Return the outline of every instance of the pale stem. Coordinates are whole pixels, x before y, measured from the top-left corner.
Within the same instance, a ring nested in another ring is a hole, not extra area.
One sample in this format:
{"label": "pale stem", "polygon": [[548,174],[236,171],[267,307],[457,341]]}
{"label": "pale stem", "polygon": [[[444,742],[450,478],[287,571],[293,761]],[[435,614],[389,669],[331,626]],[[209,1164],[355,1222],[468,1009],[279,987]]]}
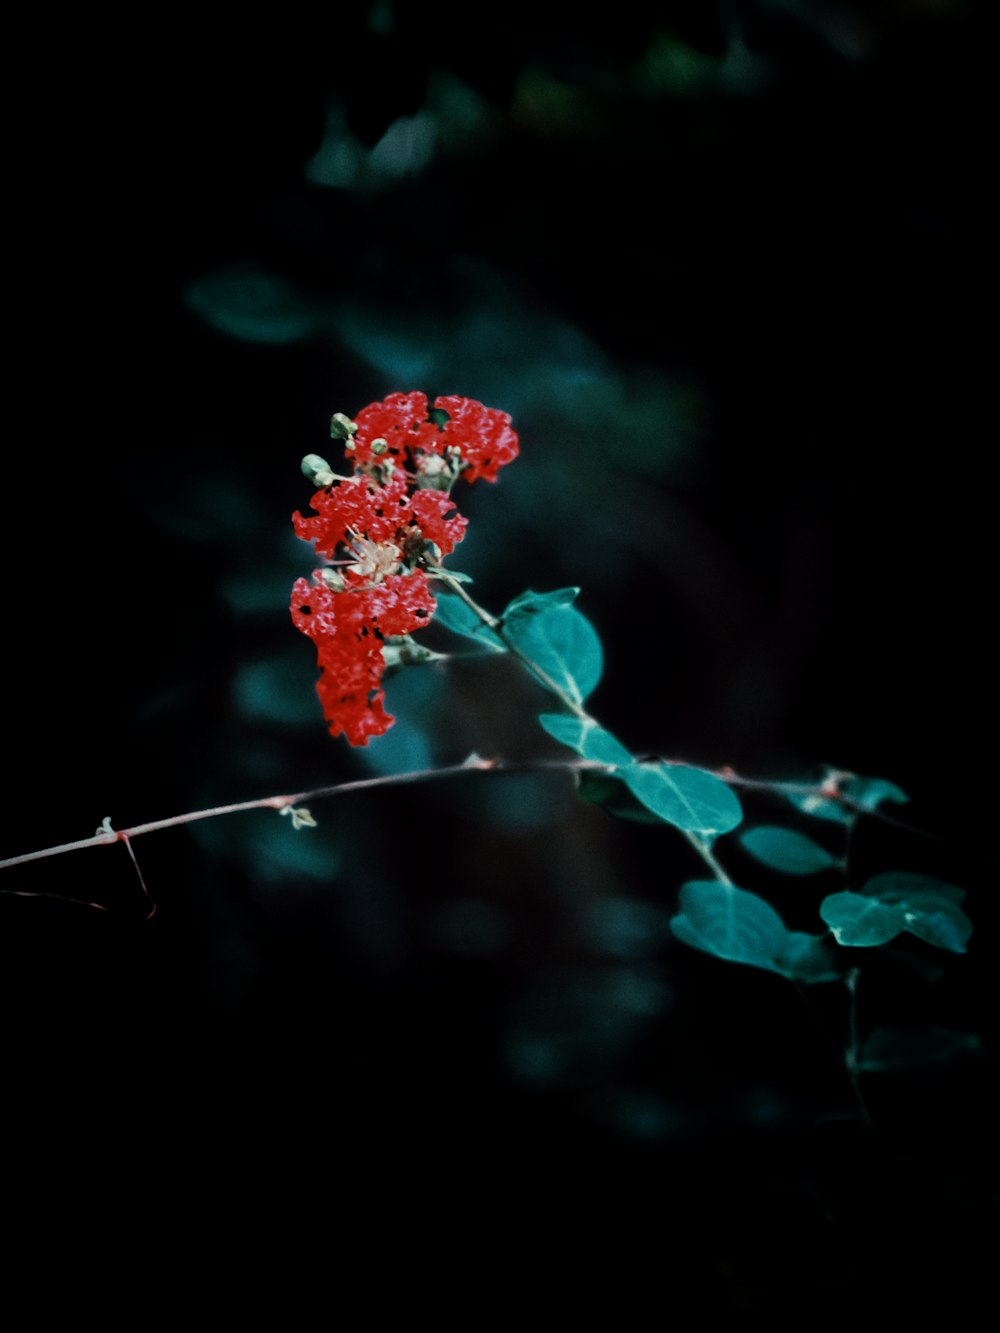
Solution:
{"label": "pale stem", "polygon": [[457,594],[485,625],[501,638],[512,655],[517,658],[542,685],[556,696],[567,710],[583,721],[593,721],[589,714],[559,686],[557,682],[513,642],[505,632],[502,621],[480,606],[466,591],[460,582],[454,579],[445,571],[438,569],[435,576]]}
{"label": "pale stem", "polygon": [[262,809],[280,810],[310,801],[383,787],[404,785],[471,772],[493,772],[516,773],[546,771],[609,771],[608,765],[586,760],[540,760],[511,763],[501,760],[475,757],[460,764],[356,780],[287,795],[277,795],[212,807],[141,824],[117,831],[108,825],[98,830],[92,837],[49,847],[0,861],[0,870],[82,849],[124,842],[144,834],[160,831],[210,818]]}

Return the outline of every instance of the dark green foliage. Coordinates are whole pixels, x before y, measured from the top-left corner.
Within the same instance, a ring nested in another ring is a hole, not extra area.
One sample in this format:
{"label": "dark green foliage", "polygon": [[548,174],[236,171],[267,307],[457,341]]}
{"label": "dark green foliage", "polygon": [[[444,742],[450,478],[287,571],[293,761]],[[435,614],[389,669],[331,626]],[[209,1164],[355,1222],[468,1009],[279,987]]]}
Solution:
{"label": "dark green foliage", "polygon": [[902,804],[909,801],[909,796],[895,784],[885,779],[852,775],[842,787],[843,794],[850,803],[866,812],[874,811],[881,805],[887,802]]}
{"label": "dark green foliage", "polygon": [[632,763],[632,756],[612,735],[601,728],[592,720],[582,720],[573,716],[557,714],[542,714],[538,719],[543,728],[559,742],[574,750],[584,758],[592,761],[616,765],[628,765]]}
{"label": "dark green foliage", "polygon": [[982,1041],[976,1034],[935,1026],[920,1028],[907,1028],[892,1026],[882,1026],[873,1030],[863,1044],[859,1068],[867,1072],[900,1073],[927,1065],[947,1063],[979,1053],[982,1048]]}
{"label": "dark green foliage", "polygon": [[840,945],[859,947],[871,947],[887,943],[905,931],[939,948],[958,953],[964,952],[973,926],[959,905],[965,895],[965,890],[930,877],[902,872],[888,872],[876,876],[867,883],[861,893],[843,892],[827,896],[819,911]]}
{"label": "dark green foliage", "polygon": [[787,930],[779,915],[760,897],[734,886],[713,881],[695,881],[683,886],[680,896],[681,912],[670,921],[672,932],[684,943],[724,959],[764,969],[808,983],[837,980],[840,976],[829,951],[820,938]]}
{"label": "dark green foliage", "polygon": [[665,821],[683,830],[709,836],[725,833],[738,826],[742,818],[742,808],[735,794],[724,782],[704,770],[676,764],[657,763],[653,764],[634,764],[622,771],[622,778],[631,793],[648,809]]}
{"label": "dark green foliage", "polygon": [[581,799],[601,807],[616,817],[644,824],[661,824],[662,820],[637,799],[621,779],[596,772],[584,772],[579,775],[577,792]]}
{"label": "dark green foliage", "polygon": [[772,869],[794,875],[810,875],[829,868],[836,864],[836,858],[811,839],[793,830],[772,826],[761,825],[750,829],[740,835],[740,842],[755,859]]}
{"label": "dark green foliage", "polygon": [[599,682],[603,668],[603,655],[600,640],[592,625],[582,614],[569,604],[577,594],[578,589],[564,589],[548,594],[525,593],[511,603],[501,618],[503,636],[514,649],[535,664],[554,685],[577,704],[582,704]]}
{"label": "dark green foliage", "polygon": [[742,812],[738,799],[724,782],[704,770],[666,763],[636,763],[615,738],[591,721],[568,716],[545,714],[538,719],[548,733],[587,759],[617,766],[617,778],[585,774],[580,795],[626,818],[644,818],[642,811],[685,831],[711,836],[729,831],[740,823]]}

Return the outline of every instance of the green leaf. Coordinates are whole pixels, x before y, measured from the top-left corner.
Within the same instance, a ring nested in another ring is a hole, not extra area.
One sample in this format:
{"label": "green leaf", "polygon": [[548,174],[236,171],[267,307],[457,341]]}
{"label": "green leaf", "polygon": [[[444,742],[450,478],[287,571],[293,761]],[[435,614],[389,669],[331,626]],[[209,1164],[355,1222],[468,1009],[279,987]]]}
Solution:
{"label": "green leaf", "polygon": [[885,903],[897,906],[904,914],[906,930],[928,943],[951,952],[964,953],[973,925],[960,906],[966,895],[965,890],[935,878],[908,872],[884,872],[874,877],[865,884],[863,892]]}
{"label": "green leaf", "polygon": [[842,787],[843,795],[855,805],[867,812],[873,811],[881,804],[887,801],[900,804],[908,802],[910,797],[896,785],[885,779],[853,775]]}
{"label": "green leaf", "polygon": [[918,898],[926,902],[932,898],[958,907],[967,895],[964,889],[933,877],[907,871],[888,871],[874,876],[865,884],[863,892],[887,902],[904,903]]}
{"label": "green leaf", "polygon": [[801,932],[786,931],[785,943],[776,959],[779,969],[787,976],[810,983],[840,980],[843,974],[837,967],[835,955],[821,937]]}
{"label": "green leaf", "polygon": [[871,947],[886,943],[906,931],[934,946],[955,953],[963,953],[973,926],[959,905],[966,893],[962,889],[930,877],[904,872],[888,872],[876,876],[867,883],[861,893],[844,892],[828,896],[821,905],[820,914],[840,944],[857,947]]}
{"label": "green leaf", "polygon": [[931,1064],[950,1063],[957,1059],[980,1053],[982,1040],[975,1034],[934,1026],[918,1029],[883,1026],[873,1030],[863,1045],[858,1068],[871,1072],[896,1073]]}
{"label": "green leaf", "polygon": [[600,806],[613,816],[649,825],[660,825],[663,821],[632,795],[625,783],[610,775],[586,771],[578,774],[577,794],[581,799]]}
{"label": "green leaf", "polygon": [[545,731],[562,744],[574,750],[584,758],[596,762],[614,765],[630,765],[633,757],[612,735],[601,728],[592,720],[583,720],[570,715],[558,714],[541,714],[538,720]]}
{"label": "green leaf", "polygon": [[594,628],[582,614],[566,602],[577,594],[574,588],[547,594],[525,593],[508,607],[502,618],[503,635],[522,654],[536,664],[555,685],[577,704],[582,704],[600,680],[603,668],[603,656],[600,640]]}
{"label": "green leaf", "polygon": [[454,633],[470,639],[495,652],[507,652],[506,646],[495,632],[489,629],[469,607],[457,596],[435,590],[437,606],[434,616],[434,623],[443,625],[447,629]]}
{"label": "green leaf", "polygon": [[711,836],[729,831],[741,822],[742,811],[738,798],[724,782],[704,770],[675,764],[636,764],[615,739],[595,726],[592,731],[575,719],[547,714],[538,719],[549,733],[587,758],[619,766],[615,775],[581,773],[577,792],[582,799],[599,805],[618,817],[644,823],[666,822],[685,831]]}
{"label": "green leaf", "polygon": [[775,826],[761,826],[748,830],[740,836],[740,842],[755,859],[772,869],[791,875],[810,875],[829,868],[836,864],[836,859],[824,848],[809,838],[795,831]]}
{"label": "green leaf", "polygon": [[187,307],[220,332],[249,342],[269,344],[283,344],[297,341],[309,335],[317,326],[317,316],[310,301],[289,282],[275,274],[254,268],[230,268],[198,278],[187,287],[184,296]]}
{"label": "green leaf", "polygon": [[873,947],[889,942],[906,928],[905,916],[897,907],[863,895],[851,892],[841,892],[826,897],[820,905],[820,916],[830,928],[839,944],[852,947]]}
{"label": "green leaf", "polygon": [[801,812],[828,821],[847,824],[852,822],[859,812],[871,813],[884,802],[906,803],[910,798],[899,787],[888,780],[851,774],[835,774],[830,770],[827,777],[836,777],[843,800],[821,794],[818,783],[816,790],[805,792],[793,789],[803,784],[776,785],[776,789]]}
{"label": "green leaf", "polygon": [[760,897],[735,887],[712,881],[696,881],[683,885],[680,894],[681,912],[670,921],[671,929],[682,942],[727,960],[774,970],[774,960],[785,941],[785,928],[778,914]]}
{"label": "green leaf", "polygon": [[706,835],[716,835],[730,831],[742,821],[742,810],[738,799],[728,786],[712,774],[700,769],[677,764],[633,764],[620,770],[620,775],[632,793],[645,807],[665,821],[683,830]]}
{"label": "green leaf", "polygon": [[816,982],[837,979],[839,975],[818,938],[787,930],[778,914],[760,897],[731,885],[710,881],[696,881],[683,885],[680,896],[681,912],[670,921],[671,929],[682,942],[723,959],[756,967],[807,982]]}
{"label": "green leaf", "polygon": [[538,593],[528,590],[513,599],[506,608],[501,617],[504,624],[511,615],[536,615],[552,609],[571,605],[579,594],[579,587],[567,587],[544,593]]}

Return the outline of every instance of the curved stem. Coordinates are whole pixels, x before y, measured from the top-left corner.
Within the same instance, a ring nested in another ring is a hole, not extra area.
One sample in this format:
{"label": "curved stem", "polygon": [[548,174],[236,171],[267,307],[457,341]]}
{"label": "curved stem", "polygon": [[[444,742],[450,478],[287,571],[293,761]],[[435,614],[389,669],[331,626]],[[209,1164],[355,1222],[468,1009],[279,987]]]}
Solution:
{"label": "curved stem", "polygon": [[511,655],[518,659],[541,684],[558,698],[565,708],[582,721],[593,721],[589,714],[540,666],[522,650],[505,632],[502,621],[480,606],[466,591],[460,582],[452,578],[447,572],[437,567],[435,577],[458,595],[474,614],[503,641]]}

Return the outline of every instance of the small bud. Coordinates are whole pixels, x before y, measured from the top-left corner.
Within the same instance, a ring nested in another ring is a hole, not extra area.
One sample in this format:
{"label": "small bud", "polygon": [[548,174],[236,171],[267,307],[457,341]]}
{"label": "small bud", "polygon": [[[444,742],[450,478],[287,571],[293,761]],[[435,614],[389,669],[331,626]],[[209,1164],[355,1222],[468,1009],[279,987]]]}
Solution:
{"label": "small bud", "polygon": [[417,644],[408,635],[391,637],[383,643],[381,649],[385,666],[384,677],[391,677],[407,666],[422,665],[433,662],[445,660],[446,655]]}
{"label": "small bud", "polygon": [[336,480],[336,476],[325,459],[315,454],[308,454],[302,459],[301,468],[304,475],[317,487],[328,487]]}
{"label": "small bud", "polygon": [[293,828],[297,830],[306,827],[318,827],[308,808],[287,805],[282,807],[279,812],[283,816],[290,816]]}
{"label": "small bud", "polygon": [[370,447],[372,455],[378,457],[383,455],[388,452],[388,442],[383,438],[379,437],[372,441]]}
{"label": "small bud", "polygon": [[350,441],[352,436],[358,431],[358,425],[344,414],[339,412],[333,414],[330,423],[330,432],[331,438],[336,439]]}

